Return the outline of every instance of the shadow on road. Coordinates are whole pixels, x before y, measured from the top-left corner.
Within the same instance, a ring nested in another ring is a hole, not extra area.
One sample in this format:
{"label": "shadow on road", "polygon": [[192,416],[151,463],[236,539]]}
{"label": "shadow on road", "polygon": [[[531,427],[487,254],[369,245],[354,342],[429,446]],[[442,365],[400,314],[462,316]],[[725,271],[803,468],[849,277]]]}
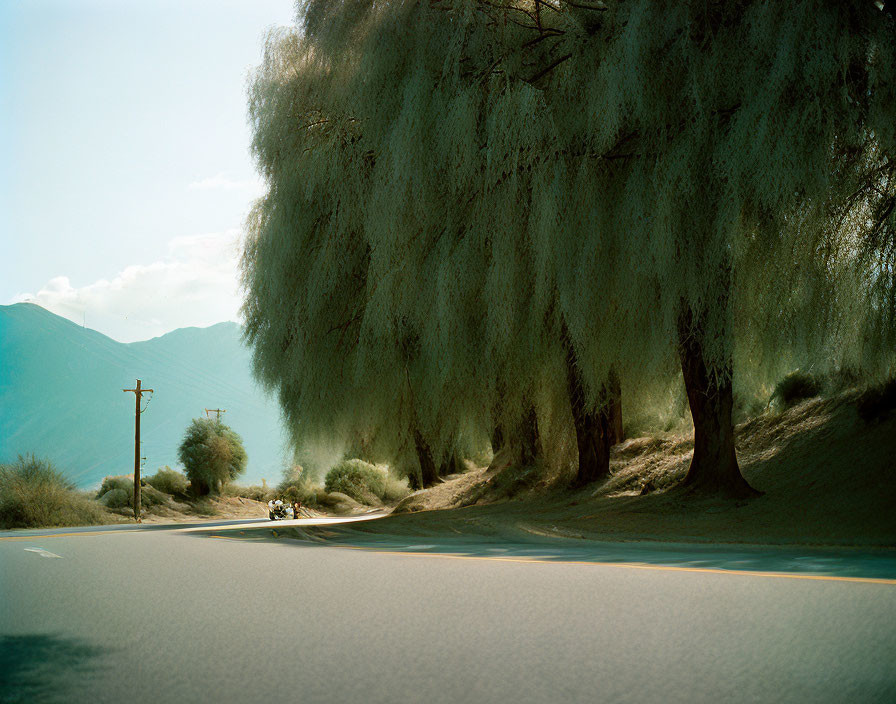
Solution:
{"label": "shadow on road", "polygon": [[317,526],[269,526],[230,532],[202,531],[193,535],[251,541],[280,541],[286,544],[352,547],[389,552],[460,556],[477,558],[565,563],[571,562],[644,565],[693,569],[773,573],[789,575],[813,575],[860,579],[896,579],[896,549],[863,550],[837,547],[737,545],[702,543],[613,542],[541,537],[521,541],[517,535],[507,541],[495,536],[422,536],[418,538],[372,533],[369,526],[341,525]]}
{"label": "shadow on road", "polygon": [[82,700],[78,690],[100,670],[96,659],[109,651],[80,640],[49,634],[31,634],[27,635],[0,635],[0,703],[5,704],[43,702],[69,702]]}

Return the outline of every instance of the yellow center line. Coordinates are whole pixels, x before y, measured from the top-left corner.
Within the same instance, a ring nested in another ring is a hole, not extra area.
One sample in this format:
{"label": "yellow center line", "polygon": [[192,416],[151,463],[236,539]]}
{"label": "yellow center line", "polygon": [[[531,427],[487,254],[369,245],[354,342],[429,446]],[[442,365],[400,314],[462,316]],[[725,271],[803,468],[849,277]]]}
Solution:
{"label": "yellow center line", "polygon": [[439,553],[392,551],[360,546],[332,545],[331,547],[371,552],[382,554],[462,560],[471,560],[548,565],[552,564],[597,566],[614,568],[697,573],[791,579],[815,581],[829,581],[872,584],[896,585],[896,579],[835,576],[755,571],[658,565],[653,565],[642,563],[632,563],[568,560],[547,560],[535,557],[531,558],[525,557],[518,558],[462,555]]}
{"label": "yellow center line", "polygon": [[[646,564],[642,563],[607,562],[575,560],[547,560],[535,557],[522,557],[518,558],[506,557],[462,555],[441,553],[394,551],[362,546],[340,545],[325,545],[328,547],[369,552],[379,554],[461,560],[467,560],[548,565],[552,564],[594,566],[614,568],[696,573],[773,578],[888,585],[892,586],[896,585],[896,579],[786,573],[761,571],[733,570]],[[89,531],[28,536],[0,536],[0,541],[41,540],[45,538],[132,534],[143,534],[146,530],[125,530]],[[213,538],[238,541],[252,540],[251,538],[238,536],[210,535]]]}
{"label": "yellow center line", "polygon": [[[6,536],[0,536],[0,541],[15,541],[62,537],[90,536],[129,533],[146,533],[154,524],[149,523],[145,527],[125,529],[114,529],[98,531],[87,531],[45,534],[41,534]],[[252,529],[258,529],[265,526],[278,524],[261,523],[255,522],[213,526],[192,523],[170,524],[167,530],[171,532],[188,533],[210,531],[228,531]],[[304,519],[300,519],[283,522],[284,527],[320,526],[369,521],[383,517],[383,513],[353,517],[335,517]]]}
{"label": "yellow center line", "polygon": [[146,532],[145,528],[135,530],[119,530],[97,531],[89,531],[65,533],[42,534],[15,536],[0,536],[0,541],[24,541],[29,540],[33,541],[59,537],[66,537],[114,535],[129,534],[129,533],[138,534]]}

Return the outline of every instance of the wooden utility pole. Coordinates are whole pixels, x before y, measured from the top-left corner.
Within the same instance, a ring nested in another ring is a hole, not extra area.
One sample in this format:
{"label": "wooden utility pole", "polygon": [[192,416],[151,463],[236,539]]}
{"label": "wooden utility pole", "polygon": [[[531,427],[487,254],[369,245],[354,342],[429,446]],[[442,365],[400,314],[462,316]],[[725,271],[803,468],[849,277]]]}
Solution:
{"label": "wooden utility pole", "polygon": [[145,389],[141,388],[141,379],[136,379],[136,389],[123,389],[124,392],[135,392],[135,454],[134,477],[134,516],[137,523],[141,522],[140,514],[141,504],[140,461],[140,430],[141,398],[142,394],[153,393],[153,389]]}
{"label": "wooden utility pole", "polygon": [[205,409],[207,416],[207,418],[210,418],[210,413],[212,412],[216,413],[216,421],[220,421],[220,414],[226,412],[226,410],[222,409],[209,409]]}

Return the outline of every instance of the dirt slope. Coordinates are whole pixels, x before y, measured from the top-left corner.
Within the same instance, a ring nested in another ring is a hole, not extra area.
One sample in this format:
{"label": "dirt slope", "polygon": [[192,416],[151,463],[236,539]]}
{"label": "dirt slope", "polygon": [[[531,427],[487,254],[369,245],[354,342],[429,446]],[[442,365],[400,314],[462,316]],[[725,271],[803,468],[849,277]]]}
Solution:
{"label": "dirt slope", "polygon": [[744,477],[765,495],[745,502],[693,496],[675,487],[686,471],[693,450],[692,436],[674,436],[632,439],[614,448],[609,480],[578,491],[548,488],[537,472],[501,472],[482,468],[457,476],[432,489],[412,495],[397,507],[395,516],[358,530],[418,535],[471,533],[507,536],[530,534],[618,540],[641,540],[896,547],[896,412],[879,422],[867,423],[858,417],[855,392],[830,399],[811,399],[780,415],[767,413],[738,427],[738,453]]}

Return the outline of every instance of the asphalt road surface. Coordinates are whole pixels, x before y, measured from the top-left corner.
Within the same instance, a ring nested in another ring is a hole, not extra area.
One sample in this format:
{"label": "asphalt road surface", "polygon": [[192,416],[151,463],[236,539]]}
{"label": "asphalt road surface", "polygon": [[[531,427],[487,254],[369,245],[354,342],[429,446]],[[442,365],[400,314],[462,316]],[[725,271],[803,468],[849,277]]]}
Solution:
{"label": "asphalt road surface", "polygon": [[[596,545],[589,552],[555,545],[500,546],[484,543],[403,545],[372,542],[359,549],[283,538],[288,525],[307,525],[308,520],[276,524],[240,521],[205,525],[0,532],[0,702],[427,702],[896,702],[896,582],[892,556],[860,556],[845,568],[828,553],[816,559],[817,570],[756,569],[760,559],[679,545],[662,560],[666,547]],[[779,552],[769,565],[788,563]]]}

